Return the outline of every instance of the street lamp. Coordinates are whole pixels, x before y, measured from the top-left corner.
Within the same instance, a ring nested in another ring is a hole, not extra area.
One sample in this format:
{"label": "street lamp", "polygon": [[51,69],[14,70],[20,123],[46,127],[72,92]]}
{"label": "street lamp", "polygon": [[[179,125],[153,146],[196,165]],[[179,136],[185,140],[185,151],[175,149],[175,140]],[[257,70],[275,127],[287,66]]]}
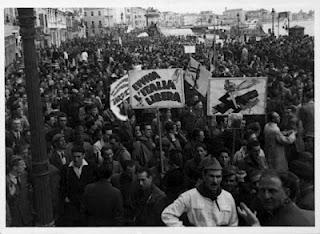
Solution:
{"label": "street lamp", "polygon": [[275,11],[273,7],[271,12],[272,14],[272,35],[274,35],[274,17]]}

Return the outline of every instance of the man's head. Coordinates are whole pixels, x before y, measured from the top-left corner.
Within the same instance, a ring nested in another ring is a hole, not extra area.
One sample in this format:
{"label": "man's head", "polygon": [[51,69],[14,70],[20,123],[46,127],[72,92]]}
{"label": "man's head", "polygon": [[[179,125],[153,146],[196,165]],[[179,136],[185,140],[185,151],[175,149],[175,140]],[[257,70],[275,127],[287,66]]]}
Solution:
{"label": "man's head", "polygon": [[192,139],[199,142],[203,142],[205,137],[204,132],[205,131],[196,128],[196,130],[195,128],[192,132]]}
{"label": "man's head", "polygon": [[97,170],[97,176],[99,180],[106,179],[110,179],[110,178],[112,175],[112,171],[109,167],[105,167],[101,166],[103,167],[98,167]]}
{"label": "man's head", "polygon": [[225,168],[224,168],[222,172],[223,177],[222,182],[222,188],[230,192],[231,192],[236,188],[238,184],[237,179],[237,174],[236,176],[237,170],[235,166],[229,166]]}
{"label": "man's head", "polygon": [[145,137],[150,138],[152,137],[153,131],[152,133],[152,128],[150,124],[146,124],[144,125],[144,129],[143,133]]}
{"label": "man's head", "polygon": [[142,136],[141,127],[138,125],[136,125],[134,129],[134,133],[135,137],[141,137]]}
{"label": "man's head", "polygon": [[55,149],[60,150],[66,149],[66,143],[65,138],[63,134],[57,133],[59,134],[55,134],[52,139],[52,143]]}
{"label": "man's head", "polygon": [[207,148],[204,144],[200,143],[198,144],[197,144],[195,148],[196,150],[196,156],[199,160],[203,160],[207,155],[208,151],[207,153]]}
{"label": "man's head", "polygon": [[269,122],[273,122],[274,123],[279,124],[281,119],[280,120],[280,115],[276,112],[271,112],[268,114],[268,118]]}
{"label": "man's head", "polygon": [[83,147],[84,146],[74,146],[72,149],[72,159],[75,167],[81,167],[83,163],[83,160],[85,156],[85,151]]}
{"label": "man's head", "polygon": [[218,159],[222,167],[224,168],[230,165],[231,160],[230,155],[230,153],[228,149],[226,148],[224,148],[220,150],[219,154]]}
{"label": "man's head", "polygon": [[113,151],[111,145],[108,144],[108,145],[103,146],[101,150],[101,154],[104,160],[104,161],[108,162],[112,162],[113,160],[113,154],[114,156]]}
{"label": "man's head", "polygon": [[270,211],[274,211],[279,208],[286,204],[290,200],[295,200],[299,191],[299,180],[297,176],[290,172],[278,172],[274,170],[267,170],[262,173],[259,183],[258,197],[261,201],[262,205],[266,210]]}
{"label": "man's head", "polygon": [[145,191],[150,189],[152,187],[153,181],[152,175],[149,169],[145,168],[139,168],[137,172],[137,176],[140,188]]}
{"label": "man's head", "polygon": [[13,119],[12,122],[12,130],[15,131],[22,131],[22,127],[21,120],[17,118],[15,119]]}
{"label": "man's head", "polygon": [[181,130],[182,125],[180,120],[178,120],[175,122],[177,129],[177,131]]}
{"label": "man's head", "polygon": [[255,140],[251,141],[250,141],[247,146],[247,150],[249,157],[251,157],[253,159],[258,159],[261,150],[259,141]]}
{"label": "man's head", "polygon": [[65,113],[61,113],[58,117],[58,123],[61,128],[63,128],[67,126],[67,115]]}
{"label": "man's head", "polygon": [[113,133],[110,137],[110,143],[112,147],[113,150],[117,150],[120,146],[121,142],[120,144],[120,137],[118,135],[114,134]]}
{"label": "man's head", "polygon": [[9,162],[9,171],[14,174],[18,176],[24,173],[24,172],[26,168],[26,164],[22,157],[14,155],[15,156],[12,156]]}
{"label": "man's head", "polygon": [[204,184],[211,192],[215,193],[219,191],[220,190],[220,186],[222,179],[222,168],[219,162],[216,158],[209,158],[204,160],[200,163],[204,166],[203,167],[202,173]]}
{"label": "man's head", "polygon": [[131,160],[125,160],[123,164],[123,168],[124,172],[132,177],[136,172],[136,165],[135,161]]}

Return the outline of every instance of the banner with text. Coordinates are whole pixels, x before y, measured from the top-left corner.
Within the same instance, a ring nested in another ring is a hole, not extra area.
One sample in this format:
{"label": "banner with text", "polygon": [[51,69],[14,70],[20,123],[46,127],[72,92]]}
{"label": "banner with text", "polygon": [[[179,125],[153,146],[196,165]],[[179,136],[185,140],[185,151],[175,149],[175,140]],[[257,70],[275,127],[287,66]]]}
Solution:
{"label": "banner with text", "polygon": [[129,118],[123,113],[123,106],[124,102],[128,101],[129,97],[130,97],[128,75],[126,75],[112,83],[110,89],[110,108],[115,115],[119,120],[125,121]]}
{"label": "banner with text", "polygon": [[183,70],[179,68],[174,69],[140,70],[135,70],[129,71],[130,104],[131,104],[132,108],[137,109],[162,108],[180,108],[184,106],[185,102],[184,92],[183,88]]}
{"label": "banner with text", "polygon": [[266,104],[266,99],[267,77],[249,77],[229,78],[225,77],[223,78],[210,78],[209,81],[208,91],[207,106],[207,115],[227,115],[231,113],[240,113],[244,115],[254,115],[265,114]]}
{"label": "banner with text", "polygon": [[190,54],[195,53],[196,49],[195,50],[195,46],[190,46],[186,45],[185,44],[184,49],[185,54]]}

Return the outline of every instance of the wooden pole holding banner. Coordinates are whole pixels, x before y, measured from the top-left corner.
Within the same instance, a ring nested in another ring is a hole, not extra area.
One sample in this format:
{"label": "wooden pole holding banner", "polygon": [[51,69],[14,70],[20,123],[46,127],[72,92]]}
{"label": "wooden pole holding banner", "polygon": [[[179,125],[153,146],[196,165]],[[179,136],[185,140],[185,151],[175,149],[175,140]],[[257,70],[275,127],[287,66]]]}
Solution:
{"label": "wooden pole holding banner", "polygon": [[162,156],[162,134],[160,120],[160,113],[159,108],[156,108],[157,116],[158,134],[159,132],[159,140],[160,156],[161,170],[161,174],[165,173],[164,172],[164,164]]}

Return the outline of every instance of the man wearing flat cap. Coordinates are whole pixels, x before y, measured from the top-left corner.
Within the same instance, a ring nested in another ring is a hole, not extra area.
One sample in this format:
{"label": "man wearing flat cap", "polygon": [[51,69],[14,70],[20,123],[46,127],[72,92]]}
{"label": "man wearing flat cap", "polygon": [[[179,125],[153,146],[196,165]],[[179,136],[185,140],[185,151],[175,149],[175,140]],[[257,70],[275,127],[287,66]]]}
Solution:
{"label": "man wearing flat cap", "polygon": [[216,158],[207,158],[200,163],[203,165],[202,174],[203,181],[196,187],[181,194],[174,202],[164,209],[161,216],[163,222],[168,226],[183,226],[182,222],[179,219],[183,213],[186,213],[190,223],[195,226],[238,226],[238,218],[234,199],[230,193],[220,188],[220,184],[222,180],[222,167]]}

